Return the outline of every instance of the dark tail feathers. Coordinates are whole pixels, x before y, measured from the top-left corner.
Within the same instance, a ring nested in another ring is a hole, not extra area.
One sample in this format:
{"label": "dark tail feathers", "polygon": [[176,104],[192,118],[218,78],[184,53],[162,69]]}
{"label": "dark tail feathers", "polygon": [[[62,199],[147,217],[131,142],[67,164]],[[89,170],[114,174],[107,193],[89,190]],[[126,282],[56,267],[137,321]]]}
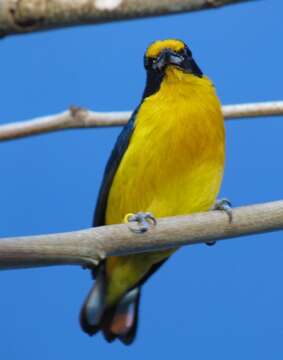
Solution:
{"label": "dark tail feathers", "polygon": [[104,266],[101,266],[97,272],[96,281],[87,298],[81,310],[80,321],[82,329],[90,335],[95,335],[98,331],[102,331],[106,340],[110,343],[117,338],[125,344],[128,345],[134,341],[136,334],[138,319],[138,312],[140,296],[140,288],[137,287],[127,292],[118,303],[111,307],[106,307],[105,302],[107,287],[105,276]]}

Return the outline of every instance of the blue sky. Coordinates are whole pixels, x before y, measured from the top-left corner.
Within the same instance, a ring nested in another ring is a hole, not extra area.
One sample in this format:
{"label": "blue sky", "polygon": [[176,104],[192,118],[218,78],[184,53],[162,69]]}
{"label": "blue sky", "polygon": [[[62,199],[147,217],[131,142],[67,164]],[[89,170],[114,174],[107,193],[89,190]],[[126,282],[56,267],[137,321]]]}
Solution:
{"label": "blue sky", "polygon": [[[138,339],[132,347],[124,347],[118,343],[109,345],[99,336],[91,338],[82,333],[78,324],[78,315],[81,304],[91,284],[90,275],[78,267],[56,267],[1,272],[0,323],[1,344],[0,355],[2,359],[69,359],[88,358],[143,359],[147,356],[159,356],[166,359],[179,356],[194,359],[282,359],[283,323],[283,288],[282,284],[283,262],[282,231],[221,242],[212,248],[200,245],[183,248],[148,282],[143,292]],[[1,66],[1,94],[0,122],[5,123],[58,112],[73,104],[103,111],[132,109],[138,104],[143,89],[145,76],[142,64],[143,52],[148,44],[158,38],[177,37],[187,42],[204,72],[214,80],[223,104],[282,99],[283,28],[282,21],[283,2],[270,0],[242,4],[217,10],[94,26],[90,26],[7,38],[0,42]],[[0,237],[67,231],[89,227],[104,166],[119,130],[115,128],[68,131],[8,142],[1,144],[1,222]],[[282,180],[283,176],[282,149],[283,119],[279,117],[251,120],[240,120],[227,123],[227,164],[221,195],[229,198],[235,206],[279,199],[283,198]]]}

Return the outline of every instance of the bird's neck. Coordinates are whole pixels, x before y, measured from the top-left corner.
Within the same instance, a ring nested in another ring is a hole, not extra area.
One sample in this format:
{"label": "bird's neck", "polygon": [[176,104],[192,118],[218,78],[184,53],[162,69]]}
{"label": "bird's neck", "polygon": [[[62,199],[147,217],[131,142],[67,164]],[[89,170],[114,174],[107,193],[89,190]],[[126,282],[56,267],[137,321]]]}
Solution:
{"label": "bird's neck", "polygon": [[[180,95],[186,96],[187,98],[192,97],[198,96],[203,94],[215,97],[215,92],[214,87],[211,81],[205,76],[201,77],[196,76],[192,74],[186,73],[179,69],[170,65],[166,70],[161,86],[160,90],[168,95],[172,94],[173,96]],[[171,93],[174,88],[174,94]]]}

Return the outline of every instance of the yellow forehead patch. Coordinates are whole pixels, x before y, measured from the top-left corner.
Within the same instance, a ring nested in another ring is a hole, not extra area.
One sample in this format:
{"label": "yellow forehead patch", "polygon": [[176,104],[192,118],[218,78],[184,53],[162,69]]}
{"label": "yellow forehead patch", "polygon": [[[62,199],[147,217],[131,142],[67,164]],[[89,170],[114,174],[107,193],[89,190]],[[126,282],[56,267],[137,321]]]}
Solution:
{"label": "yellow forehead patch", "polygon": [[168,40],[157,41],[150,45],[148,48],[146,52],[146,56],[149,57],[153,58],[158,56],[161,52],[163,50],[166,48],[168,49],[168,48],[172,50],[177,52],[183,49],[184,49],[185,45],[182,41],[173,39],[166,39]]}

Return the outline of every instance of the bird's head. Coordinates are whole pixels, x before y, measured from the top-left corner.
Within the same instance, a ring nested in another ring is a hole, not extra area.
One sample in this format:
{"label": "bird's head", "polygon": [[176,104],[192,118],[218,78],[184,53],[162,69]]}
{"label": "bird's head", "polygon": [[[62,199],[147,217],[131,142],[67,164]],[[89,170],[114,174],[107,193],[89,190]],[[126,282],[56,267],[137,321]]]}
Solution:
{"label": "bird's head", "polygon": [[183,41],[175,39],[169,39],[165,40],[159,40],[152,43],[147,49],[144,58],[144,65],[147,72],[147,84],[144,96],[145,97],[150,95],[157,91],[168,67],[173,67],[185,73],[201,78],[203,74],[193,58],[192,53],[188,47]]}
{"label": "bird's head", "polygon": [[174,66],[187,73],[189,73],[202,78],[202,72],[192,57],[192,53],[186,44],[180,40],[170,39],[161,41],[157,41],[151,44],[146,51],[144,60],[145,68],[149,71],[164,72],[167,66]]}

